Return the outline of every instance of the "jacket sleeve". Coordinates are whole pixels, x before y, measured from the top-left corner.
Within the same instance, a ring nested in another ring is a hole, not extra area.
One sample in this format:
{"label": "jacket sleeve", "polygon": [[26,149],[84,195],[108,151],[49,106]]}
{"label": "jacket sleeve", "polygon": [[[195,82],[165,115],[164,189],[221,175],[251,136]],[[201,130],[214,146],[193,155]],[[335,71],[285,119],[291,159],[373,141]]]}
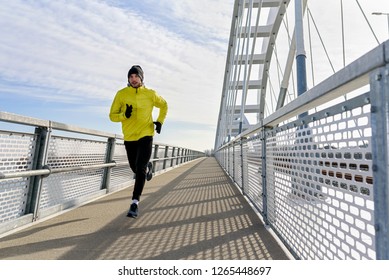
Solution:
{"label": "jacket sleeve", "polygon": [[167,102],[160,96],[157,93],[155,97],[155,101],[154,103],[155,107],[159,108],[159,114],[157,120],[159,122],[162,124],[163,124],[167,114],[168,108]]}
{"label": "jacket sleeve", "polygon": [[121,104],[120,99],[118,96],[118,94],[116,94],[116,95],[111,106],[109,117],[112,122],[120,122],[125,120],[126,118],[125,116],[125,112],[121,112],[121,108],[122,108]]}

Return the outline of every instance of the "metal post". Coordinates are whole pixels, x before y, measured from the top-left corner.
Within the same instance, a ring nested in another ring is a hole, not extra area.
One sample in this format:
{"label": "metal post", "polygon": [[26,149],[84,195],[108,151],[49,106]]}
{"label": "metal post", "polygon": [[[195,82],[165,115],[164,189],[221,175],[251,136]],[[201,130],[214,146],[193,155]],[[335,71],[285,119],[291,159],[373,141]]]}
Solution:
{"label": "metal post", "polygon": [[172,153],[171,158],[172,156],[170,168],[171,167],[175,166],[174,165],[174,160],[176,147],[173,147],[172,149]]}
{"label": "metal post", "polygon": [[166,169],[166,165],[167,159],[166,159],[168,156],[169,146],[165,146],[165,150],[164,157],[165,158],[163,162],[163,169]]}
{"label": "metal post", "polygon": [[242,188],[242,192],[245,196],[245,188],[244,188],[245,186],[244,181],[245,177],[244,174],[245,176],[244,169],[244,156],[243,151],[244,153],[243,146],[243,142],[241,139],[240,143],[241,153],[240,152],[241,162],[241,178]]}
{"label": "metal post", "polygon": [[182,150],[182,154],[183,158],[182,156],[180,162],[181,163],[185,162],[185,157],[184,156],[186,155],[186,151],[188,150],[184,149]]}
{"label": "metal post", "polygon": [[374,192],[374,209],[375,223],[376,259],[389,259],[389,145],[389,65],[385,66],[371,75],[370,79],[371,91],[371,116],[372,136],[373,170]]}
{"label": "metal post", "polygon": [[235,169],[235,142],[233,142],[232,145],[232,173],[233,181],[236,182]]}
{"label": "metal post", "polygon": [[179,158],[181,150],[181,148],[177,148],[177,152],[176,165],[180,164],[179,163]]}
{"label": "metal post", "polygon": [[[51,132],[51,127],[38,127],[35,129],[36,145],[35,154],[34,152],[33,159],[32,170],[37,170],[41,169],[46,165],[47,159],[48,149]],[[43,176],[35,176],[31,177],[30,186],[27,201],[26,209],[26,213],[33,213],[33,221],[37,220],[39,215],[39,208],[42,190],[42,186]]]}
{"label": "metal post", "polygon": [[[115,149],[116,139],[114,138],[109,138],[107,142],[107,147],[106,154],[105,163],[110,163],[113,161]],[[108,194],[110,191],[110,182],[112,167],[108,167],[104,169],[102,181],[102,189],[106,189]]]}
{"label": "metal post", "polygon": [[223,148],[223,159],[225,171],[229,174],[229,145],[228,145]]}
{"label": "metal post", "polygon": [[268,206],[267,199],[268,199],[267,192],[267,184],[266,171],[267,167],[266,162],[266,131],[264,128],[261,132],[261,149],[262,147],[261,155],[262,163],[261,167],[262,167],[261,173],[262,185],[262,191],[263,211],[263,218],[266,225],[269,225],[268,215],[267,204]]}
{"label": "metal post", "polygon": [[156,167],[156,161],[157,163],[156,159],[160,158],[158,156],[159,146],[160,145],[156,144],[154,146],[154,152],[153,157],[154,161],[153,162],[152,172],[155,173]]}

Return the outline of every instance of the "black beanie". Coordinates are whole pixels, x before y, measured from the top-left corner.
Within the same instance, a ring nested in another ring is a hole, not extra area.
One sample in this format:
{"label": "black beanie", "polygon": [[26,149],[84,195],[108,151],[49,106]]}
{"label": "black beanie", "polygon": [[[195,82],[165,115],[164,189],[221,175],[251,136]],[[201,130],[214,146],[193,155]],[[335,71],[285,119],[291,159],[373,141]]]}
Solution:
{"label": "black beanie", "polygon": [[143,82],[144,76],[144,74],[142,69],[139,65],[136,65],[132,66],[128,73],[128,78],[129,78],[131,74],[135,74],[139,76],[142,82]]}

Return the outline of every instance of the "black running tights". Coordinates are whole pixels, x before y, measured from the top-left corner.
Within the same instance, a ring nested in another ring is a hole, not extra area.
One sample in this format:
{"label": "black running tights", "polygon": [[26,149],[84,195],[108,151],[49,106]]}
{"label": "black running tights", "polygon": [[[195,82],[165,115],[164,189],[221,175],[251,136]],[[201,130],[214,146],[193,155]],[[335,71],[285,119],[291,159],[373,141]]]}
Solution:
{"label": "black running tights", "polygon": [[147,164],[149,161],[151,156],[152,150],[153,136],[147,136],[135,141],[123,141],[126,149],[127,156],[131,170],[136,174],[134,189],[132,199],[136,199],[136,200],[140,201],[140,197],[142,193],[145,183],[147,168]]}

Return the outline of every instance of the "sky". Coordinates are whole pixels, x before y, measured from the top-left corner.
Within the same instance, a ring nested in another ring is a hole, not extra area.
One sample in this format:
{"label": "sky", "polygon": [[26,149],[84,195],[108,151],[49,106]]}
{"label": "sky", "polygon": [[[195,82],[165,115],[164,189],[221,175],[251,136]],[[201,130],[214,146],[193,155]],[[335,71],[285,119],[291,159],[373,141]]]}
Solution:
{"label": "sky", "polygon": [[[168,144],[203,151],[213,148],[219,111],[234,0],[130,0],[0,0],[0,111],[8,112],[41,119],[54,121],[97,130],[121,134],[121,124],[110,122],[108,115],[112,101],[117,91],[126,86],[128,69],[133,65],[138,64],[143,67],[146,86],[155,90],[168,101],[169,109],[161,134],[155,134],[154,142]],[[387,0],[359,1],[378,11],[389,12]],[[385,17],[373,16],[374,25],[380,28],[380,41],[387,33],[387,22]]]}
{"label": "sky", "polygon": [[153,141],[202,151],[213,148],[220,101],[233,4],[233,0],[212,1],[124,0],[34,0],[0,0],[0,111],[121,134],[121,124],[110,122],[108,115],[112,101],[117,91],[126,86],[128,69],[137,63],[143,67],[146,86],[155,90],[168,101],[169,111],[160,135],[156,135]]}

